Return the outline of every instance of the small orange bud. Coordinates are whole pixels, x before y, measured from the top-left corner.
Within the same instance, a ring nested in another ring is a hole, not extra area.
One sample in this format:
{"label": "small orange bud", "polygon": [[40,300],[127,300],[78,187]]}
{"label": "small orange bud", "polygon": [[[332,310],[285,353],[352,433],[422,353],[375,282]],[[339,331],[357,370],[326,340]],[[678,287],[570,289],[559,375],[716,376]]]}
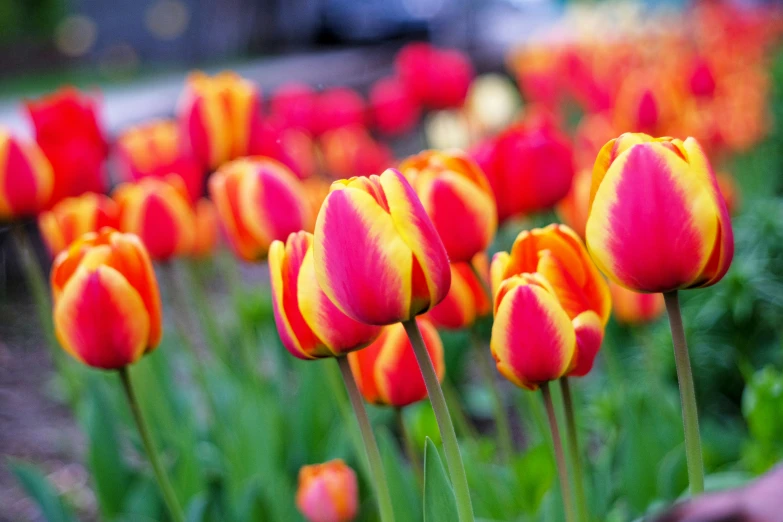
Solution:
{"label": "small orange bud", "polygon": [[358,506],[358,487],[355,472],[340,459],[336,459],[322,464],[303,466],[299,473],[299,485],[296,498],[297,507],[306,519],[310,522],[351,522],[356,517]]}

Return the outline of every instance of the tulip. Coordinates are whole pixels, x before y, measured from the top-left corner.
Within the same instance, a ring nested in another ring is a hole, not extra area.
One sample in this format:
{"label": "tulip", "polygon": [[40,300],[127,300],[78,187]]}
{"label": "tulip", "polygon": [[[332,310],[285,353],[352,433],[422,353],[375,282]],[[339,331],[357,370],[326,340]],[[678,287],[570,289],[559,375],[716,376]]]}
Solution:
{"label": "tulip", "polygon": [[617,135],[615,128],[609,116],[603,113],[585,115],[580,121],[576,129],[574,139],[574,163],[578,169],[591,169],[600,150],[605,143]]}
{"label": "tulip", "polygon": [[26,109],[35,129],[36,141],[51,164],[54,174],[54,184],[51,203],[55,203],[65,197],[76,196],[89,191],[100,193],[106,190],[106,182],[103,163],[108,151],[108,145],[98,118],[98,101],[71,87],[66,87],[38,100],[26,102]]}
{"label": "tulip", "polygon": [[346,316],[328,299],[316,282],[316,269],[312,253],[313,235],[307,232],[301,231],[290,234],[285,243],[276,239],[269,249],[269,264],[275,319],[282,343],[292,355],[301,359],[311,359],[341,356],[369,345],[380,333],[380,328],[360,323]]}
{"label": "tulip", "polygon": [[236,255],[247,261],[265,260],[272,241],[286,239],[289,234],[302,230],[311,230],[312,219],[306,193],[293,173],[281,163],[267,157],[252,157],[235,160],[222,166],[209,180],[209,191],[222,226]]}
{"label": "tulip", "polygon": [[147,251],[136,235],[120,233],[108,227],[99,231],[85,234],[57,256],[53,265],[51,279],[54,301],[54,320],[57,337],[65,351],[84,364],[103,369],[117,369],[133,363],[156,347],[161,337],[161,306],[157,283]]}
{"label": "tulip", "polygon": [[323,93],[317,98],[314,127],[317,135],[325,132],[347,126],[361,126],[365,124],[365,102],[358,93],[348,88],[334,88]]}
{"label": "tulip", "polygon": [[259,126],[258,137],[255,143],[254,154],[271,158],[280,162],[288,168],[300,179],[306,179],[314,175],[317,169],[317,160],[314,140],[309,134],[297,128],[287,128],[281,125],[279,121],[269,119]]}
{"label": "tulip", "polygon": [[571,188],[568,193],[556,206],[557,213],[563,223],[570,227],[583,239],[585,235],[585,228],[589,211],[588,205],[590,192],[592,183],[592,171],[588,169],[584,169],[577,172],[574,177]]}
{"label": "tulip", "polygon": [[654,321],[660,317],[664,312],[665,308],[663,295],[655,293],[640,293],[629,290],[611,281],[609,285],[612,297],[614,316],[616,320],[620,323],[632,325],[637,324],[642,324]]}
{"label": "tulip", "polygon": [[[360,390],[366,401],[372,404],[401,408],[427,398],[427,390],[411,344],[402,325],[394,324],[383,328],[378,338],[366,348],[349,354],[348,358],[353,375]],[[416,318],[430,358],[435,368],[438,380],[442,381],[445,371],[443,347],[441,340],[433,324],[425,318]]]}
{"label": "tulip", "polygon": [[297,128],[311,133],[315,131],[315,121],[317,94],[309,85],[296,83],[289,83],[278,88],[270,99],[270,112],[272,117],[281,120],[286,127]]}
{"label": "tulip", "polygon": [[117,138],[117,147],[119,164],[124,180],[137,181],[145,177],[164,178],[171,175],[179,176],[186,186],[190,200],[195,202],[203,193],[204,172],[198,160],[190,151],[175,121],[169,120],[155,120],[126,130]]}
{"label": "tulip", "polygon": [[214,251],[219,239],[219,227],[217,215],[214,204],[206,198],[202,198],[196,204],[194,208],[194,217],[195,235],[190,255],[194,257],[207,257]]}
{"label": "tulip", "polygon": [[178,108],[178,119],[184,136],[188,139],[192,151],[201,162],[204,167],[215,168],[230,160],[253,153],[260,121],[260,92],[253,83],[232,72],[223,72],[211,77],[199,71],[189,74]]}
{"label": "tulip", "polygon": [[614,110],[614,126],[622,132],[643,132],[653,134],[662,134],[670,131],[677,113],[675,100],[677,94],[658,80],[659,73],[632,75],[624,79],[617,94]]}
{"label": "tulip", "polygon": [[384,144],[373,139],[365,127],[358,126],[347,126],[326,132],[321,138],[320,142],[326,171],[328,175],[334,178],[346,178],[358,176],[367,176],[382,170],[393,161],[391,150]]}
{"label": "tulip", "polygon": [[6,220],[38,214],[50,202],[54,181],[52,167],[38,146],[34,143],[22,142],[11,135],[7,130],[0,128],[0,220]]}
{"label": "tulip", "polygon": [[[491,312],[491,303],[486,290],[489,284],[487,255],[481,253],[471,262],[477,267],[476,271],[466,262],[451,264],[451,286],[446,298],[430,310],[427,316],[438,328],[459,329],[469,327],[479,318]],[[482,275],[483,280],[479,280],[476,275],[477,271]]]}
{"label": "tulip", "polygon": [[154,260],[166,261],[173,257],[190,253],[195,241],[195,219],[184,184],[179,177],[170,177],[166,180],[154,178],[145,178],[135,183],[124,183],[115,189],[113,196],[120,209],[120,230],[138,235]]}
{"label": "tulip", "polygon": [[476,163],[464,154],[457,152],[424,151],[403,161],[400,166],[400,170],[410,183],[420,198],[423,206],[435,227],[452,262],[469,262],[476,254],[485,250],[493,240],[497,227],[497,218],[493,193],[483,173]]}
{"label": "tulip", "polygon": [[299,486],[296,498],[297,507],[306,519],[310,522],[351,522],[356,517],[358,506],[358,489],[356,473],[339,458],[322,464],[303,466],[299,473]]}
{"label": "tulip", "polygon": [[586,226],[587,243],[594,261],[609,278],[621,285],[638,292],[669,292],[679,289],[705,287],[716,283],[726,274],[733,256],[733,235],[728,213],[714,174],[697,140],[689,138],[684,141],[668,138],[655,139],[643,134],[624,134],[603,147],[594,166],[589,215]]}
{"label": "tulip", "polygon": [[348,316],[367,324],[382,325],[405,321],[428,310],[445,298],[450,285],[450,272],[446,251],[433,225],[411,186],[398,170],[388,169],[379,176],[374,175],[367,178],[354,178],[334,182],[316,220],[314,251],[318,282],[331,301]]}
{"label": "tulip", "polygon": [[420,104],[432,109],[444,109],[461,107],[466,97],[475,72],[468,57],[459,51],[454,50],[438,49],[426,43],[414,43],[406,46],[400,51],[395,59],[395,69],[408,91]]}
{"label": "tulip", "polygon": [[382,133],[388,135],[399,135],[410,131],[417,125],[420,115],[420,108],[417,101],[413,98],[399,79],[395,77],[387,77],[376,82],[371,89],[369,99],[370,108],[374,125]]}
{"label": "tulip", "polygon": [[91,193],[85,193],[80,196],[66,198],[62,200],[49,210],[40,214],[38,221],[41,234],[51,254],[55,256],[65,249],[74,241],[88,232],[96,232],[104,227],[117,228],[119,220],[119,207],[113,200],[101,194]]}

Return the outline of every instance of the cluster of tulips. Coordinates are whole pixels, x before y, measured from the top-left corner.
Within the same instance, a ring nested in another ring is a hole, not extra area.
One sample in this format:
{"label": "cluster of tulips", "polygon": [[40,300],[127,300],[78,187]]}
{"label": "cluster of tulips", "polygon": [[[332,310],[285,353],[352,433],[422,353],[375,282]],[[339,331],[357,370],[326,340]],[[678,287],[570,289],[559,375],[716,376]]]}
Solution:
{"label": "cluster of tulips", "polygon": [[[263,115],[260,91],[253,83],[232,73],[189,75],[174,119],[143,123],[121,133],[111,147],[100,125],[96,99],[70,88],[26,105],[37,136],[34,144],[0,132],[0,218],[17,222],[32,215],[54,260],[51,271],[54,329],[61,348],[85,365],[118,372],[173,521],[184,518],[136,401],[128,367],[156,348],[162,335],[162,307],[153,260],[165,267],[175,257],[209,257],[222,236],[241,261],[268,263],[275,320],[281,342],[295,358],[336,359],[361,431],[381,521],[394,521],[394,509],[364,401],[400,409],[429,397],[436,417],[452,486],[442,493],[463,522],[474,520],[469,488],[449,408],[441,386],[445,371],[443,346],[437,329],[468,329],[485,315],[493,318],[490,346],[477,345],[479,360],[490,352],[501,376],[528,392],[540,391],[547,409],[567,522],[589,520],[569,380],[587,375],[593,368],[613,306],[619,321],[645,322],[668,310],[681,395],[690,492],[703,492],[703,470],[693,381],[678,301],[678,290],[709,287],[722,279],[731,264],[734,246],[729,210],[737,198],[729,175],[716,175],[710,163],[740,144],[731,133],[755,140],[763,133],[763,93],[751,101],[736,76],[763,81],[763,51],[780,26],[756,17],[736,32],[740,20],[724,10],[705,7],[688,39],[676,32],[650,48],[646,39],[530,49],[514,54],[512,64],[525,97],[535,108],[499,133],[486,129],[469,150],[428,150],[396,162],[387,146],[372,136],[405,133],[417,125],[423,111],[468,111],[473,69],[464,54],[423,44],[411,44],[397,55],[394,74],[371,87],[368,102],[347,87],[320,92],[291,83],[275,91]],[[338,460],[301,469],[297,506],[312,522],[352,521],[358,508],[355,472]],[[488,255],[499,227],[554,208],[565,222],[521,231],[509,251]],[[502,451],[514,452],[508,421],[495,383],[489,379]],[[561,110],[569,97],[581,102],[585,115],[572,140],[563,129]],[[563,391],[568,451],[564,451],[550,387],[555,382]],[[686,50],[654,72],[648,67],[660,48]],[[108,197],[106,167],[110,153],[121,182]],[[707,35],[703,25],[719,23],[722,32]],[[737,120],[758,133],[736,130]],[[29,245],[20,232],[22,253]]]}

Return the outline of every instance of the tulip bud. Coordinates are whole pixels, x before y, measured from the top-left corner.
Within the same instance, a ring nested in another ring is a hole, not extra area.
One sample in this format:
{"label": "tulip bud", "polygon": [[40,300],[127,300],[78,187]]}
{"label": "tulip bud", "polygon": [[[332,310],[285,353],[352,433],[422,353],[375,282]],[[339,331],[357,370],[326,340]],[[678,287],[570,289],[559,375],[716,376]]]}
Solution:
{"label": "tulip bud", "polygon": [[477,253],[485,251],[493,239],[497,228],[497,220],[494,196],[484,174],[475,162],[465,155],[457,151],[447,152],[425,151],[403,161],[400,166],[400,170],[410,183],[420,198],[425,210],[432,221],[445,247],[451,262],[469,262]]}
{"label": "tulip bud", "polygon": [[54,299],[54,321],[57,338],[65,351],[84,364],[103,369],[117,369],[133,363],[156,347],[161,337],[161,306],[158,287],[148,253],[137,236],[105,228],[98,232],[85,234],[55,258],[51,275],[51,282]]}
{"label": "tulip bud", "polygon": [[230,160],[251,154],[260,122],[260,93],[253,83],[232,72],[223,72],[211,77],[199,71],[189,74],[178,108],[178,118],[183,135],[187,137],[192,151],[198,158],[204,167],[215,168]]}
{"label": "tulip bud", "polygon": [[587,243],[594,262],[609,278],[627,288],[640,292],[667,292],[675,290],[710,286],[722,279],[732,262],[734,246],[731,222],[714,174],[697,140],[689,138],[684,141],[668,138],[655,139],[643,134],[624,134],[603,147],[594,165],[589,214],[586,229]]}
{"label": "tulip bud", "polygon": [[429,310],[446,296],[450,285],[451,274],[445,249],[434,227],[412,187],[397,170],[388,169],[380,175],[336,181],[319,212],[316,223],[314,250],[318,283],[332,302],[348,316],[367,324],[382,325],[404,321]]}
{"label": "tulip bud", "polygon": [[315,132],[315,122],[317,93],[309,86],[305,84],[289,83],[278,88],[270,100],[270,112],[272,117],[281,120],[286,127],[297,128],[311,133]]}
{"label": "tulip bud", "polygon": [[58,203],[50,210],[40,214],[38,221],[41,234],[51,254],[55,256],[65,249],[74,241],[88,232],[96,232],[104,227],[117,228],[119,223],[119,207],[113,200],[103,195],[89,192],[76,197],[65,198]]}
{"label": "tulip bud", "polygon": [[[427,390],[413,349],[402,325],[398,323],[384,327],[379,337],[366,348],[348,355],[352,373],[359,389],[367,402],[378,405],[384,405],[400,408],[427,398]],[[416,318],[429,355],[439,380],[443,379],[445,368],[442,342],[434,326],[426,318]]]}
{"label": "tulip bud", "polygon": [[426,43],[414,43],[406,46],[401,50],[395,59],[395,67],[408,92],[421,104],[432,109],[444,109],[460,107],[464,101],[474,75],[474,70],[467,56],[457,50],[438,49]]}
{"label": "tulip bud", "polygon": [[118,159],[123,178],[129,181],[137,181],[145,177],[164,178],[170,175],[175,175],[181,178],[185,185],[191,201],[196,201],[202,194],[203,189],[204,171],[196,157],[190,153],[175,121],[167,120],[156,120],[125,130],[117,140]]}
{"label": "tulip bud", "polygon": [[236,255],[247,261],[265,260],[272,240],[286,240],[289,234],[302,230],[312,230],[312,215],[306,194],[300,182],[290,170],[280,163],[270,158],[263,157],[240,158],[226,164],[213,174],[209,181],[209,192],[214,203],[222,226]]}
{"label": "tulip bud", "polygon": [[135,183],[124,183],[115,189],[113,196],[120,209],[120,230],[138,235],[152,257],[157,260],[167,260],[174,256],[190,254],[195,240],[195,219],[184,184],[179,177],[172,176],[164,180],[153,178],[145,178]]}
{"label": "tulip bud", "polygon": [[491,309],[491,304],[486,290],[489,284],[489,268],[486,254],[480,252],[472,262],[482,275],[483,280],[478,279],[469,263],[465,262],[451,264],[451,285],[446,298],[433,308],[427,315],[437,327],[450,329],[462,329],[470,326],[479,318],[489,313]]}
{"label": "tulip bud", "polygon": [[190,254],[193,257],[207,257],[212,254],[218,242],[219,228],[217,215],[214,204],[206,198],[202,198],[196,204],[194,210],[194,215],[195,235],[193,245]]}
{"label": "tulip bud", "polygon": [[346,316],[328,299],[317,283],[312,250],[313,236],[309,232],[300,231],[289,236],[285,243],[277,240],[272,243],[269,253],[269,264],[275,319],[282,344],[295,356],[302,359],[310,359],[339,356],[366,346],[378,336],[380,328],[360,323]]}
{"label": "tulip bud", "polygon": [[336,459],[322,464],[303,466],[299,473],[299,486],[296,499],[297,508],[309,522],[351,522],[357,514],[358,496],[357,478],[353,470],[340,459]]}
{"label": "tulip bud", "polygon": [[370,105],[374,124],[380,132],[389,135],[397,135],[406,133],[413,129],[418,122],[420,114],[420,108],[417,101],[410,95],[400,80],[395,77],[388,77],[380,80],[373,85],[370,94]]}
{"label": "tulip bud", "polygon": [[38,214],[50,201],[54,181],[52,168],[49,162],[36,144],[22,142],[11,135],[7,130],[0,128],[0,220],[6,220]]}
{"label": "tulip bud", "polygon": [[365,102],[358,93],[348,88],[336,88],[323,92],[317,99],[315,117],[316,134],[321,134],[328,131],[348,126],[363,126],[365,122]]}
{"label": "tulip bud", "polygon": [[662,315],[665,309],[664,297],[659,293],[640,293],[629,290],[613,282],[609,282],[609,286],[612,298],[613,306],[613,315],[618,323],[634,325],[646,323],[654,321]]}

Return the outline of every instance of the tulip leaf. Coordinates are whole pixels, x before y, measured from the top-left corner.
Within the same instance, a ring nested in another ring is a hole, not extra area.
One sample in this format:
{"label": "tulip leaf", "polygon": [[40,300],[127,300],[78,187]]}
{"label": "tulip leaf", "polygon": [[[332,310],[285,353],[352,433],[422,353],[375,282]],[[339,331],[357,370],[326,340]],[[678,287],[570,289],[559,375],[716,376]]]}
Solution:
{"label": "tulip leaf", "polygon": [[417,507],[421,505],[421,498],[414,486],[418,481],[412,475],[411,470],[405,468],[403,464],[404,460],[394,446],[394,442],[391,435],[387,429],[383,428],[377,431],[378,443],[382,458],[384,471],[388,482],[391,497],[394,504],[395,519],[413,522],[421,521],[421,512]]}
{"label": "tulip leaf", "polygon": [[40,510],[44,519],[50,522],[77,522],[75,517],[59,495],[54,487],[38,468],[30,464],[8,458],[8,466],[27,495],[33,500]]}
{"label": "tulip leaf", "polygon": [[427,437],[425,442],[424,461],[424,522],[453,522],[458,519],[458,515],[454,493],[438,452],[434,443]]}

